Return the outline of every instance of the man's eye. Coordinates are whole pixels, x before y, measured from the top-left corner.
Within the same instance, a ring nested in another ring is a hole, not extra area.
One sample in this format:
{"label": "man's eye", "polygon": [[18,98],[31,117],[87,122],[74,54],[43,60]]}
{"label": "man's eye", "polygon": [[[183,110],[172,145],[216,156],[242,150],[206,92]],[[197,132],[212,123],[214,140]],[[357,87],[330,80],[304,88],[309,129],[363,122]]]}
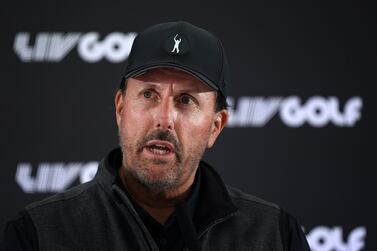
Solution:
{"label": "man's eye", "polygon": [[184,97],[183,95],[180,99],[180,102],[187,105],[188,104],[192,103],[193,101],[191,97],[186,95]]}
{"label": "man's eye", "polygon": [[152,94],[152,92],[150,91],[144,91],[143,94],[144,97],[148,99],[151,98]]}

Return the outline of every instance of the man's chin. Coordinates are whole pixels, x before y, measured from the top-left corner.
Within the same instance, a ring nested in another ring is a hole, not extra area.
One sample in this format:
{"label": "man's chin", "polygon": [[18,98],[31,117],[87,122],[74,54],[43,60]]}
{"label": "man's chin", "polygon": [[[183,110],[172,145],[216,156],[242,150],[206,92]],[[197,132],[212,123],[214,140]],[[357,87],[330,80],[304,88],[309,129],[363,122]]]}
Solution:
{"label": "man's chin", "polygon": [[154,166],[152,170],[144,170],[144,172],[138,172],[134,174],[135,177],[138,181],[141,184],[145,187],[152,190],[164,190],[171,189],[177,186],[177,181],[178,179],[175,174],[169,173],[169,170],[160,170],[165,168],[160,165]]}
{"label": "man's chin", "polygon": [[163,179],[148,179],[142,178],[144,179],[139,179],[140,184],[141,184],[146,188],[154,192],[161,192],[173,189],[177,187],[177,183],[175,181]]}
{"label": "man's chin", "polygon": [[158,168],[162,166],[162,167],[166,167],[167,168],[170,164],[171,166],[170,161],[158,159],[154,159],[150,161],[152,165],[156,165],[156,168]]}

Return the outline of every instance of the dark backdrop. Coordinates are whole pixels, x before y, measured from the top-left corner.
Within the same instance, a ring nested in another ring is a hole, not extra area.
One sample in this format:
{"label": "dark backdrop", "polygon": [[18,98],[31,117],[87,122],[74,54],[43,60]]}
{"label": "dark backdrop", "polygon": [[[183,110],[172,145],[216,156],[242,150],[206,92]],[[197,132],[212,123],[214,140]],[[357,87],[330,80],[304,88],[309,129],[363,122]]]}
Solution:
{"label": "dark backdrop", "polygon": [[[216,167],[227,183],[278,204],[297,217],[304,227],[313,251],[376,250],[376,147],[376,100],[376,14],[372,6],[339,2],[331,6],[317,3],[295,4],[273,4],[260,1],[229,2],[157,1],[95,1],[89,2],[6,1],[1,4],[1,78],[0,105],[1,113],[0,228],[25,205],[89,179],[95,170],[96,163],[111,149],[117,146],[117,133],[113,104],[114,97],[133,36],[149,25],[164,21],[185,20],[209,30],[221,39],[226,50],[231,67],[232,83],[229,89],[230,100],[233,104],[231,124],[226,128],[214,148],[204,158]],[[93,32],[98,34],[97,43]]]}

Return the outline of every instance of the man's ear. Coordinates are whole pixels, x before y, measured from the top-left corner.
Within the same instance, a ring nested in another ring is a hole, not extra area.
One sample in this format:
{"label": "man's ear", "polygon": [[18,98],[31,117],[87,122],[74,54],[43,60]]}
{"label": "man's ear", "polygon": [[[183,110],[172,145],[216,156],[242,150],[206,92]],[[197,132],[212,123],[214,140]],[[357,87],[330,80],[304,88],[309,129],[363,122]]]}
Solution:
{"label": "man's ear", "polygon": [[208,141],[207,148],[211,148],[215,142],[217,138],[225,126],[227,124],[229,115],[227,109],[224,109],[216,113],[215,118],[212,125],[211,132],[210,136]]}
{"label": "man's ear", "polygon": [[120,128],[121,116],[123,112],[123,107],[124,98],[121,90],[118,90],[115,97],[115,109],[117,124]]}

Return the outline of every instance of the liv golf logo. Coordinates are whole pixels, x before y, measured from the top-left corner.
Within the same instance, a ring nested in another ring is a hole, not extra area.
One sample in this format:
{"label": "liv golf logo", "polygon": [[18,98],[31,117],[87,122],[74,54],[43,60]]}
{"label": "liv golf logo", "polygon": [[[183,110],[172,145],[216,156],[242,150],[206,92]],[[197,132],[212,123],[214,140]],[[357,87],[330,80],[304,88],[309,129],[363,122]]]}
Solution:
{"label": "liv golf logo", "polygon": [[17,183],[25,193],[52,193],[61,192],[71,187],[74,182],[78,180],[80,183],[84,183],[93,179],[97,171],[98,166],[98,162],[93,161],[84,163],[83,162],[61,163],[63,162],[49,163],[45,162],[39,164],[34,175],[33,175],[32,163],[18,163],[15,179]]}
{"label": "liv golf logo", "polygon": [[344,232],[341,226],[330,227],[324,226],[318,226],[311,230],[307,235],[307,239],[309,244],[312,251],[359,251],[364,249],[365,245],[366,231],[366,227],[360,226],[352,230],[347,236]]}
{"label": "liv golf logo", "polygon": [[288,97],[241,97],[236,100],[232,97],[228,97],[230,118],[228,123],[228,127],[264,127],[274,116],[278,115],[283,123],[289,127],[300,127],[306,124],[310,126],[319,128],[327,125],[332,124],[338,127],[354,127],[361,118],[361,111],[363,104],[361,97],[356,96],[348,99],[342,104],[338,97],[332,97],[313,96],[306,100],[302,100],[300,97],[294,96]]}
{"label": "liv golf logo", "polygon": [[105,59],[113,63],[117,63],[126,60],[130,52],[132,44],[136,36],[136,33],[126,33],[114,32],[102,37],[98,32],[80,33],[75,32],[69,33],[56,32],[54,33],[38,33],[34,36],[27,32],[21,32],[16,34],[13,47],[14,51],[22,62],[60,62],[72,51],[74,47],[77,47],[77,53],[83,60],[89,63],[94,63],[99,61]]}

